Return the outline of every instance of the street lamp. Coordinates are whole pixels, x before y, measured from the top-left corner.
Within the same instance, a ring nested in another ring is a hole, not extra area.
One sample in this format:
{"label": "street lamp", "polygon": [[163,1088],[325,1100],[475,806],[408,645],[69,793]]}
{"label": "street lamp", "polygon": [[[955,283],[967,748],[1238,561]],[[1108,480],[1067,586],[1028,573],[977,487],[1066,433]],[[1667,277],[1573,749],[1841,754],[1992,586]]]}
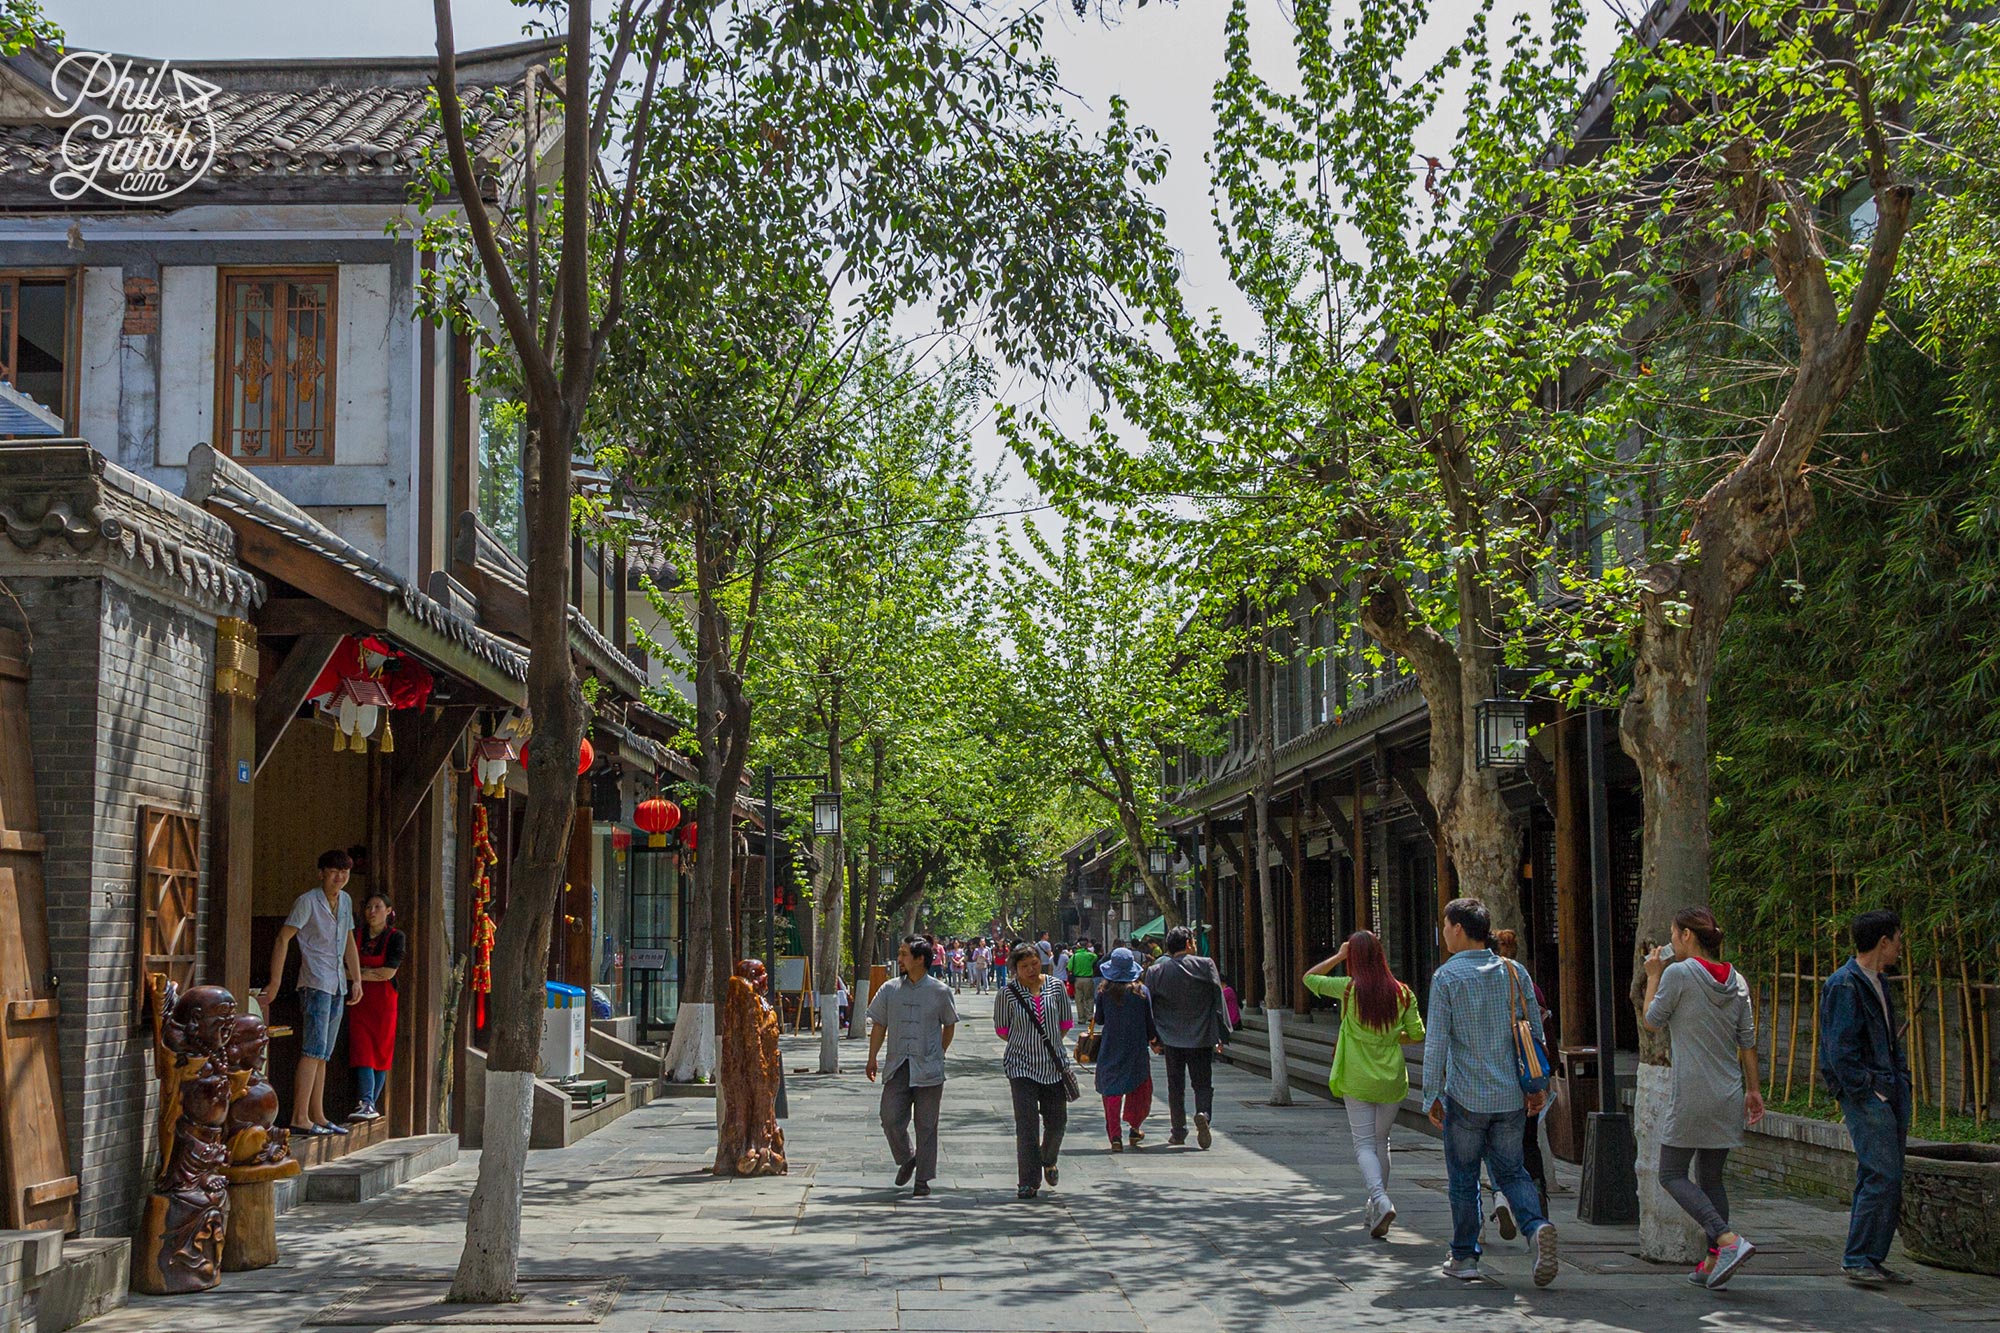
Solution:
{"label": "street lamp", "polygon": [[1148,849],[1148,863],[1151,873],[1156,877],[1163,877],[1170,873],[1174,850],[1172,843],[1162,834],[1158,834]]}
{"label": "street lamp", "polygon": [[829,837],[838,835],[841,829],[841,796],[839,792],[822,791],[814,794],[812,803],[813,829],[815,836]]}
{"label": "street lamp", "polygon": [[894,866],[885,864],[878,869],[878,884],[883,888],[893,887],[896,882],[896,871]]}
{"label": "street lamp", "polygon": [[1484,700],[1475,705],[1477,744],[1475,759],[1477,768],[1516,769],[1526,768],[1529,750],[1528,702],[1523,699],[1502,697]]}

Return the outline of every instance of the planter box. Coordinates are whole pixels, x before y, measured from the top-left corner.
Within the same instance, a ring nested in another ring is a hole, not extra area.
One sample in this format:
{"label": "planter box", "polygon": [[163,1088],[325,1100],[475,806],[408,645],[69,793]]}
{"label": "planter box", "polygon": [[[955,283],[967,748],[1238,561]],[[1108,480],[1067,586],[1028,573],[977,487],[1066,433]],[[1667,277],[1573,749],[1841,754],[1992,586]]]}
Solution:
{"label": "planter box", "polygon": [[1901,1232],[1904,1245],[1913,1258],[1934,1266],[2000,1276],[2000,1145],[1970,1144],[1911,1145],[1906,1155]]}

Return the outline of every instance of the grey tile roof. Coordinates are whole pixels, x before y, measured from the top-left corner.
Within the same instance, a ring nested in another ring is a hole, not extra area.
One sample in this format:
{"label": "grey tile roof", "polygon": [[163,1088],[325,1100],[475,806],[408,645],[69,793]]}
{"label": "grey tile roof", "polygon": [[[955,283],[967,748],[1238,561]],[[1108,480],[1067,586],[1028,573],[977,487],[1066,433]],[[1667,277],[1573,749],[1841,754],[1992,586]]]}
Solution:
{"label": "grey tile roof", "polygon": [[318,555],[380,591],[393,595],[416,623],[467,650],[514,682],[526,681],[528,659],[507,640],[489,632],[425,594],[365,552],[354,547],[288,501],[243,467],[204,444],[196,446],[189,459],[186,495],[190,501],[227,512],[254,523]]}
{"label": "grey tile roof", "polygon": [[[375,187],[370,196],[389,190],[398,198],[426,154],[441,146],[442,133],[430,108],[435,58],[392,60],[174,62],[174,67],[221,86],[211,104],[218,128],[219,151],[205,178],[187,193],[192,199],[318,181]],[[488,170],[519,152],[519,117],[527,68],[552,56],[552,43],[526,43],[461,55],[460,86],[468,120],[476,127],[470,145],[475,161]],[[0,181],[20,185],[51,180],[64,129],[56,124],[0,124]],[[37,70],[30,55],[8,61],[18,73]]]}

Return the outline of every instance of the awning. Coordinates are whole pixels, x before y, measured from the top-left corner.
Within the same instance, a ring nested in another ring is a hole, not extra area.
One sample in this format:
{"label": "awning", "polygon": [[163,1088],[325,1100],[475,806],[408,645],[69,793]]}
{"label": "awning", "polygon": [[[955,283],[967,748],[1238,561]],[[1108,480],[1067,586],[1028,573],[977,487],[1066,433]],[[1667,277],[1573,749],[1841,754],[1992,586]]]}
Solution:
{"label": "awning", "polygon": [[1136,940],[1158,937],[1164,937],[1166,930],[1164,922],[1164,914],[1155,917],[1133,931],[1129,938]]}

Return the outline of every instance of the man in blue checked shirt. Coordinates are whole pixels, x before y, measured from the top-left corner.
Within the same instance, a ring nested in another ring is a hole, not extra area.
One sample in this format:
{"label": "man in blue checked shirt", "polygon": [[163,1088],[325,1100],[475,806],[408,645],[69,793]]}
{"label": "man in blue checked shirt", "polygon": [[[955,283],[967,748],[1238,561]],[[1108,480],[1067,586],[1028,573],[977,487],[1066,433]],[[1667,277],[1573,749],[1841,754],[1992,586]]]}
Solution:
{"label": "man in blue checked shirt", "polygon": [[1556,1229],[1542,1213],[1538,1192],[1522,1161],[1525,1115],[1540,1112],[1546,1093],[1525,1094],[1519,1083],[1512,1024],[1517,1016],[1526,1018],[1542,1041],[1541,1020],[1530,977],[1518,964],[1502,959],[1488,947],[1492,917],[1480,899],[1459,898],[1446,905],[1441,935],[1449,957],[1432,978],[1423,1065],[1423,1100],[1432,1123],[1443,1131],[1453,1235],[1445,1276],[1470,1282],[1481,1278],[1479,1237],[1482,1223],[1480,1180],[1482,1160],[1511,1204],[1535,1257],[1533,1280],[1539,1288],[1555,1278],[1558,1266]]}

